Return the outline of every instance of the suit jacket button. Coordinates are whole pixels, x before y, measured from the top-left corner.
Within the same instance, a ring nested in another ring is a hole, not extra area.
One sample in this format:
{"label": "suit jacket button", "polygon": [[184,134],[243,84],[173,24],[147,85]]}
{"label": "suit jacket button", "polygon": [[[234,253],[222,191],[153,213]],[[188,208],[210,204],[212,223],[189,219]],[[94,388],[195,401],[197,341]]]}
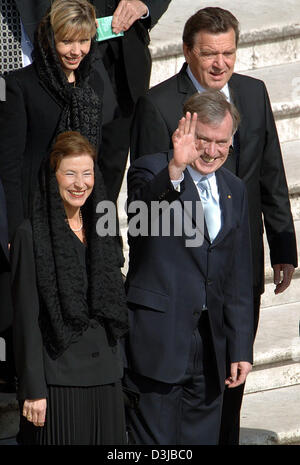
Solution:
{"label": "suit jacket button", "polygon": [[207,280],[207,285],[212,285],[213,283],[213,281],[211,280]]}
{"label": "suit jacket button", "polygon": [[99,356],[99,352],[94,352],[93,354],[92,352],[92,356],[91,354],[92,358],[100,357]]}

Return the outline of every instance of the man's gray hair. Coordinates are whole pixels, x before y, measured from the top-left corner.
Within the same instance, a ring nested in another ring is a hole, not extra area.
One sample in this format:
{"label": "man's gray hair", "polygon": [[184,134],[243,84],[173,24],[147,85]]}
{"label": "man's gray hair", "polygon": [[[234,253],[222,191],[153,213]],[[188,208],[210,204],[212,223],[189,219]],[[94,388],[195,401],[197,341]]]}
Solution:
{"label": "man's gray hair", "polygon": [[198,117],[198,120],[205,124],[220,124],[223,120],[228,112],[229,112],[232,118],[233,128],[233,135],[236,131],[240,122],[240,116],[234,104],[228,102],[223,92],[216,90],[207,90],[202,92],[198,92],[193,95],[185,102],[183,110],[185,116],[186,112],[197,113]]}

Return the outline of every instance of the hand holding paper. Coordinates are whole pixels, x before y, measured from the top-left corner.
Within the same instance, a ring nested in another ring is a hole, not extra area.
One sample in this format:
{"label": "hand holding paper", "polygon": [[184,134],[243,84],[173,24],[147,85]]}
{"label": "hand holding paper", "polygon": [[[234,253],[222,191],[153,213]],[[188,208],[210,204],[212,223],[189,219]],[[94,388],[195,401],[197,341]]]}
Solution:
{"label": "hand holding paper", "polygon": [[143,2],[139,0],[121,0],[117,8],[114,13],[112,23],[112,30],[116,35],[122,31],[127,31],[132,25],[135,21],[139,19],[146,14],[147,14],[148,10],[147,6]]}
{"label": "hand holding paper", "polygon": [[116,37],[123,36],[125,36],[124,35],[123,31],[117,34],[112,31],[112,16],[108,16],[108,17],[97,18],[97,23],[98,23],[96,39],[98,41],[102,41],[111,39]]}

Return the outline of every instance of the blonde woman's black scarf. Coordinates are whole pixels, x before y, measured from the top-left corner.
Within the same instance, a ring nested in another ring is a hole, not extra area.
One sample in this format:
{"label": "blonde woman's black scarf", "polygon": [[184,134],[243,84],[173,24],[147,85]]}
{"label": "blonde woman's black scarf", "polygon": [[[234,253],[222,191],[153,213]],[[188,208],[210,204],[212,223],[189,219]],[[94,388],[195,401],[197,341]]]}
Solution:
{"label": "blonde woman's black scarf", "polygon": [[61,65],[56,52],[54,36],[48,15],[41,22],[35,38],[33,56],[36,69],[41,83],[47,92],[49,92],[55,100],[61,107],[62,111],[54,139],[55,140],[57,135],[68,130],[78,131],[83,135],[98,149],[101,135],[102,113],[102,103],[98,96],[89,84],[92,63],[95,58],[96,48],[96,43],[92,41],[90,52],[84,58],[75,72],[76,80],[76,87],[70,85]]}
{"label": "blonde woman's black scarf", "polygon": [[97,235],[96,224],[99,217],[96,213],[96,207],[98,203],[106,198],[102,175],[95,165],[95,185],[92,193],[82,209],[83,219],[88,247],[88,297],[84,295],[82,274],[77,253],[74,247],[74,239],[73,234],[68,225],[64,208],[59,192],[55,174],[47,161],[43,164],[40,174],[39,185],[35,196],[32,217],[33,238],[37,277],[37,283],[40,302],[39,322],[45,346],[50,356],[55,359],[61,355],[72,343],[76,341],[89,326],[92,319],[106,328],[110,344],[114,345],[127,331],[127,307],[122,277],[118,265],[118,258],[116,250],[116,242],[112,236],[101,237]]}

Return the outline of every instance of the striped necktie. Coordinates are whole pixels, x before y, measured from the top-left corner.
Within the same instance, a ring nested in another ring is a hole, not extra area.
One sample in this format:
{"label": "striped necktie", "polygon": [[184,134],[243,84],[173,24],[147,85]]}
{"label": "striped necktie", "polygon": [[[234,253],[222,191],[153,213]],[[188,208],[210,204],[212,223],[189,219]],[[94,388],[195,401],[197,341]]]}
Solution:
{"label": "striped necktie", "polygon": [[21,43],[21,29],[20,16],[14,0],[1,0],[0,3],[0,74],[5,74],[11,71],[23,67]]}

